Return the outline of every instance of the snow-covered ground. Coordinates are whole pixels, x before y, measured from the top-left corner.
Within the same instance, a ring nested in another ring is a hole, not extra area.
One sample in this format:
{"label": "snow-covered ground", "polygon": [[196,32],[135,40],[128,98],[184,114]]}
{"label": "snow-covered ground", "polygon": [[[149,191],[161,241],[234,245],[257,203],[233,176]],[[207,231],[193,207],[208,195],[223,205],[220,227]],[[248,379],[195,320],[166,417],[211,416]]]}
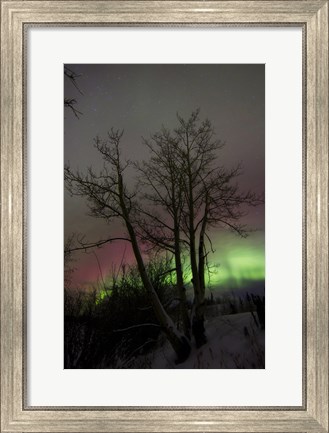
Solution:
{"label": "snow-covered ground", "polygon": [[259,328],[250,312],[222,316],[218,315],[218,311],[214,311],[214,307],[208,308],[206,322],[205,324],[208,341],[205,345],[198,349],[193,346],[192,351],[188,359],[183,363],[175,365],[175,356],[169,344],[163,340],[163,344],[150,354],[136,357],[134,362],[131,368],[146,368],[161,369],[166,368],[189,369],[201,368],[214,369],[222,368],[226,369],[245,368],[265,368],[265,331]]}

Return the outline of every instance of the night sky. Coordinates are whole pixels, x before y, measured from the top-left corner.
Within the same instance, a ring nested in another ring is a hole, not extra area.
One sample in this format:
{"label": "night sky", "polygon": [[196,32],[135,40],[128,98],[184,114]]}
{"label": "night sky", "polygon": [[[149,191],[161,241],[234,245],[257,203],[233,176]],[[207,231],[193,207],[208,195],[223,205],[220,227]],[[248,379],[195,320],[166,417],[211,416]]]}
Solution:
{"label": "night sky", "polygon": [[[141,139],[159,130],[162,125],[171,128],[177,126],[176,113],[187,118],[195,108],[200,108],[200,119],[209,118],[219,138],[227,144],[219,152],[219,162],[229,168],[241,162],[243,166],[243,175],[238,178],[241,189],[261,193],[265,192],[265,65],[117,65],[106,64],[92,65],[67,65],[78,75],[77,82],[81,95],[68,79],[64,79],[64,96],[77,99],[76,108],[82,113],[78,119],[68,107],[64,112],[64,160],[74,169],[78,168],[83,172],[88,165],[96,170],[102,166],[102,160],[93,146],[93,140],[96,136],[105,137],[109,128],[124,129],[122,144],[123,153],[132,160],[148,159],[148,153]],[[211,235],[216,251],[209,260],[218,267],[212,278],[211,287],[221,289],[237,289],[252,285],[256,286],[263,285],[265,274],[265,224],[264,205],[249,209],[248,215],[242,220],[253,230],[246,240],[232,233],[221,230],[212,230]],[[75,253],[75,259],[72,286],[87,288],[105,278],[123,259],[128,263],[135,263],[128,243],[122,242],[108,245],[89,253]],[[65,192],[64,213],[65,240],[72,232],[84,234],[89,242],[125,233],[122,224],[118,222],[107,222],[85,215],[88,211],[83,198],[71,197]],[[128,183],[134,183],[134,176],[131,172]]]}

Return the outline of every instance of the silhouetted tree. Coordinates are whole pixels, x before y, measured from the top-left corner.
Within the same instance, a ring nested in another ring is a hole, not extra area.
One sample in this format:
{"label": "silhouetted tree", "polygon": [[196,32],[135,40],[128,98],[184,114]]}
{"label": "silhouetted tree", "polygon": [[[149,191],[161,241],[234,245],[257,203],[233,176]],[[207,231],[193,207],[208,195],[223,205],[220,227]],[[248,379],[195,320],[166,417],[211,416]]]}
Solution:
{"label": "silhouetted tree", "polygon": [[[225,145],[216,135],[210,120],[199,121],[199,110],[195,110],[187,120],[177,115],[178,125],[172,132],[163,127],[161,131],[151,136],[151,140],[144,140],[151,152],[150,161],[139,166],[144,183],[154,192],[145,194],[146,198],[156,206],[160,205],[167,217],[159,218],[155,213],[147,215],[150,222],[144,232],[145,239],[154,244],[172,250],[175,255],[177,276],[182,275],[177,266],[181,261],[182,250],[181,244],[187,245],[194,289],[194,299],[192,313],[192,332],[198,347],[206,342],[204,323],[205,291],[205,277],[207,265],[207,257],[212,248],[209,230],[213,227],[225,226],[242,236],[247,236],[247,228],[239,222],[246,213],[246,205],[256,206],[264,201],[251,191],[241,192],[235,180],[242,173],[240,164],[231,169],[218,165],[219,150]],[[168,223],[168,215],[171,223]]]}
{"label": "silhouetted tree", "polygon": [[[157,249],[169,251],[174,256],[175,264],[176,285],[180,302],[180,312],[184,334],[189,338],[191,325],[189,316],[183,272],[182,256],[183,240],[181,235],[182,221],[184,206],[184,176],[175,156],[176,141],[164,127],[160,133],[152,135],[149,140],[143,140],[150,152],[149,160],[136,165],[140,175],[139,183],[142,190],[146,192],[142,193],[143,203],[140,207],[139,232],[140,239]],[[146,208],[145,203],[149,203],[150,209]]]}
{"label": "silhouetted tree", "polygon": [[105,168],[96,174],[90,166],[86,174],[72,171],[69,166],[65,166],[65,173],[66,187],[72,195],[82,196],[86,198],[92,216],[110,221],[115,218],[119,218],[124,224],[133,250],[140,276],[159,324],[166,335],[177,355],[178,362],[186,359],[190,352],[190,345],[187,339],[177,328],[163,306],[149,277],[139,245],[135,226],[136,216],[138,209],[134,194],[129,191],[124,179],[125,171],[130,165],[129,161],[123,162],[120,150],[120,144],[123,132],[111,129],[106,140],[101,140],[98,136],[95,140],[95,146],[102,156]]}
{"label": "silhouetted tree", "polygon": [[[79,87],[77,83],[77,78],[81,77],[80,76],[80,75],[76,73],[65,65],[64,66],[64,77],[70,81],[75,88],[81,95],[83,94]],[[64,99],[64,106],[65,108],[69,108],[78,119],[80,114],[82,114],[76,107],[77,102],[76,99],[71,97],[65,96]]]}

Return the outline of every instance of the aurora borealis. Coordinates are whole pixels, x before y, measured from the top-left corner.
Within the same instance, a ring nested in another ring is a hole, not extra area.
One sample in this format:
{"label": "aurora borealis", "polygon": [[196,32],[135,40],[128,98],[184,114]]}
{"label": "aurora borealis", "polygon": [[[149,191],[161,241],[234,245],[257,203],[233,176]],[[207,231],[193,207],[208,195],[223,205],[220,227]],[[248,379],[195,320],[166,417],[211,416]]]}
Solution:
{"label": "aurora borealis", "polygon": [[[65,109],[64,138],[65,162],[82,171],[89,166],[100,169],[102,162],[93,146],[93,140],[96,135],[104,136],[111,127],[124,129],[123,145],[125,155],[132,160],[146,159],[148,155],[141,139],[158,130],[163,125],[174,127],[176,113],[186,116],[199,106],[201,110],[201,118],[209,118],[217,134],[226,144],[218,156],[221,164],[230,167],[239,162],[243,164],[243,174],[237,179],[241,188],[261,194],[265,189],[265,65],[68,65],[78,76],[77,81],[81,94],[69,81],[65,80],[65,96],[77,99],[77,108],[82,114],[78,118],[69,110]],[[252,230],[247,239],[222,229],[212,229],[211,237],[215,252],[208,259],[214,267],[208,287],[215,290],[234,290],[257,287],[265,281],[265,222],[264,205],[250,208],[242,222]],[[88,288],[107,278],[122,262],[133,264],[134,260],[130,245],[122,240],[92,251],[75,253],[71,286]],[[106,223],[101,220],[90,217],[84,200],[78,197],[71,197],[65,192],[64,217],[65,239],[73,232],[83,234],[89,242],[124,234],[124,229],[119,222]],[[132,185],[136,179],[131,172],[128,182]],[[190,280],[187,270],[185,277]]]}

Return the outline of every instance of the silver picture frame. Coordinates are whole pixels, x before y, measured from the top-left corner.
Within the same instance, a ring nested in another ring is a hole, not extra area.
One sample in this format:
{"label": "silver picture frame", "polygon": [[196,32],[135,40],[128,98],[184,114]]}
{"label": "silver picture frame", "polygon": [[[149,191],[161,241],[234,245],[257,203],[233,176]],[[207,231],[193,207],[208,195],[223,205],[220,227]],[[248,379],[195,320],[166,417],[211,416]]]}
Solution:
{"label": "silver picture frame", "polygon": [[[328,358],[328,162],[328,0],[182,1],[126,1],[118,0],[100,1],[62,0],[8,1],[1,0],[1,432],[130,432],[268,432],[272,433],[297,432],[328,432],[329,403]],[[33,26],[84,26],[229,26],[234,27],[245,26],[291,26],[303,29],[303,138],[304,142],[303,223],[303,278],[304,284],[303,307],[303,404],[299,407],[142,407],[29,407],[26,403],[26,260],[27,249],[26,226],[27,217],[26,176],[26,28]]]}

